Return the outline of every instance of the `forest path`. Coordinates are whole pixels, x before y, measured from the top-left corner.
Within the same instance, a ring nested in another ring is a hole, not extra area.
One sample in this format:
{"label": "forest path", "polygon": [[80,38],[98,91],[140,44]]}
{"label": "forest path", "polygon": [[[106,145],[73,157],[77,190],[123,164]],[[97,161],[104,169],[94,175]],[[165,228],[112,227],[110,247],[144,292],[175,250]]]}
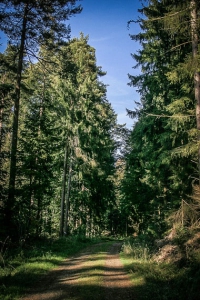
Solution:
{"label": "forest path", "polygon": [[80,252],[79,254],[64,261],[60,266],[53,270],[40,281],[37,286],[32,289],[22,300],[109,300],[118,300],[122,299],[129,300],[134,300],[133,289],[128,275],[125,271],[119,257],[119,253],[123,242],[117,242],[111,243],[103,243],[91,246]]}

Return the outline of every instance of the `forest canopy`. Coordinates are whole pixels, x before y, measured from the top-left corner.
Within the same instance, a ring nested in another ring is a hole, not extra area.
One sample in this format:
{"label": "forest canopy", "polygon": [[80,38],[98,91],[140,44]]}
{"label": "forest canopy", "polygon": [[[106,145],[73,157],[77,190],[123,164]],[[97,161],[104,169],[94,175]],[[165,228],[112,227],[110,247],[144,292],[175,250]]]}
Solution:
{"label": "forest canopy", "polygon": [[89,37],[82,33],[76,38],[70,39],[70,28],[67,23],[71,16],[80,13],[82,9],[75,1],[4,1],[0,2],[0,29],[6,35],[8,43],[5,52],[0,54],[0,209],[0,232],[2,239],[8,237],[18,241],[33,237],[49,237],[79,234],[90,236],[106,233],[122,235],[143,234],[154,237],[159,237],[177,222],[187,227],[199,223],[200,133],[200,125],[199,20],[200,5],[197,0],[161,0],[142,1],[142,8],[138,10],[140,17],[136,20],[126,21],[130,24],[135,22],[140,25],[140,32],[130,34],[131,39],[140,43],[140,50],[136,53],[132,53],[134,67],[141,71],[138,75],[129,74],[127,80],[130,87],[136,88],[140,96],[140,102],[135,103],[135,111],[127,110],[128,115],[135,120],[131,131],[123,125],[117,124],[117,117],[107,97],[106,85],[100,80],[106,73],[97,65],[95,50],[89,43]]}

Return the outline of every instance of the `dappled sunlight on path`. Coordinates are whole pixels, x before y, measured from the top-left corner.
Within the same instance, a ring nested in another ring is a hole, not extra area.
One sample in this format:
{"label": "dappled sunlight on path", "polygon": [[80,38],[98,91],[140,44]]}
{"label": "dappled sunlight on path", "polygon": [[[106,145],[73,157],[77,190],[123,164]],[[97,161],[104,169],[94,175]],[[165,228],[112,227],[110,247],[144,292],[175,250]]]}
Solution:
{"label": "dappled sunlight on path", "polygon": [[134,299],[133,294],[133,288],[132,286],[128,275],[125,271],[121,262],[119,258],[119,252],[121,247],[121,243],[115,243],[111,248],[109,253],[107,256],[105,264],[104,280],[105,292],[106,292],[105,296],[105,300],[110,299],[114,299],[116,300],[121,299],[132,300]]}
{"label": "dappled sunlight on path", "polygon": [[119,252],[122,244],[116,241],[109,250],[105,249],[105,244],[93,246],[78,254],[78,256],[68,259],[57,268],[53,270],[45,277],[41,280],[35,288],[27,292],[27,296],[22,299],[25,300],[105,300],[120,299],[133,300],[131,283],[128,276],[125,272],[119,258]]}

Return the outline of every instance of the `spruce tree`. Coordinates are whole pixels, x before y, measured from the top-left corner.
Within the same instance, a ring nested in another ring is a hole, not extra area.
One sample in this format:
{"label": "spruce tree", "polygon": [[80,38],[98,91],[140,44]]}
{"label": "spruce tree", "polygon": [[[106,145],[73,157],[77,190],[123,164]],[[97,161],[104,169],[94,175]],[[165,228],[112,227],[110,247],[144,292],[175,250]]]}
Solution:
{"label": "spruce tree", "polygon": [[[129,76],[131,85],[138,87],[141,97],[141,103],[135,112],[129,112],[130,116],[138,118],[134,127],[131,138],[132,149],[127,159],[127,167],[124,184],[124,189],[129,205],[133,204],[132,211],[140,227],[140,231],[150,231],[157,234],[162,231],[164,217],[173,209],[179,207],[181,200],[191,193],[191,176],[194,172],[191,162],[197,154],[197,148],[194,143],[195,129],[194,108],[195,110],[194,90],[191,86],[192,81],[191,70],[187,67],[191,59],[191,29],[190,25],[191,19],[191,1],[149,1],[151,2],[140,10],[146,17],[139,20],[142,32],[131,36],[134,40],[141,41],[141,50],[132,56],[137,62],[136,67],[141,67],[141,74],[137,76]],[[137,187],[132,190],[128,189],[131,185]]]}
{"label": "spruce tree", "polygon": [[17,151],[18,129],[19,122],[20,100],[23,66],[25,55],[29,57],[32,56],[37,57],[38,45],[47,44],[47,41],[52,37],[59,42],[70,33],[64,22],[72,15],[81,11],[80,7],[75,7],[75,1],[64,1],[60,0],[56,1],[8,1],[6,0],[1,2],[1,6],[0,8],[2,21],[0,28],[8,37],[10,42],[18,46],[18,57],[16,79],[15,92],[13,97],[14,99],[14,111],[12,131],[11,156],[10,171],[9,190],[7,203],[5,209],[8,235],[9,234],[13,235],[14,227],[12,223],[13,217],[13,209],[15,202],[14,200],[15,194],[16,168],[17,164]]}
{"label": "spruce tree", "polygon": [[[59,98],[65,107],[66,119],[65,118],[66,126],[66,148],[69,148],[67,160],[67,164],[69,169],[68,176],[63,176],[68,184],[67,190],[69,191],[69,183],[74,186],[71,191],[70,214],[68,211],[65,215],[69,217],[70,222],[66,220],[61,221],[60,235],[63,231],[64,223],[69,225],[82,228],[85,234],[90,231],[89,226],[94,226],[94,223],[101,223],[102,213],[105,208],[106,194],[106,189],[101,187],[100,183],[102,179],[102,184],[109,183],[106,179],[113,168],[112,161],[113,159],[112,152],[114,148],[110,132],[112,124],[114,125],[115,117],[110,105],[106,99],[106,87],[99,81],[99,77],[105,73],[100,68],[96,66],[95,49],[88,44],[88,38],[81,34],[80,39],[74,39],[68,44],[62,48],[61,70],[63,70],[61,74],[58,78],[56,90],[60,91]],[[70,171],[70,162],[72,158],[73,172],[71,178]],[[63,204],[64,200],[62,196],[62,207],[68,208],[68,203]],[[65,214],[61,210],[61,220]],[[103,195],[102,191],[104,189],[105,195]],[[98,181],[99,189],[96,186]],[[104,167],[109,170],[104,171]],[[74,220],[78,218],[78,223]],[[65,158],[65,166],[66,164],[66,156]],[[66,227],[64,232],[67,232]],[[67,195],[67,202],[69,201]],[[106,158],[107,164],[105,162]]]}

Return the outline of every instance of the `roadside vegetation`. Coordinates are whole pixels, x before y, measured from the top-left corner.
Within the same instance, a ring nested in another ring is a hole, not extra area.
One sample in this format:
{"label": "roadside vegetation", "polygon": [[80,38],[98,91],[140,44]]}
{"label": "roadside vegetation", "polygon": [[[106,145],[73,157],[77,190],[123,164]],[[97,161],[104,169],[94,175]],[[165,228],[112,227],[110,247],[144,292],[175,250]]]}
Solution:
{"label": "roadside vegetation", "polygon": [[200,235],[197,230],[191,229],[179,228],[173,238],[169,235],[161,240],[152,241],[148,236],[143,235],[134,238],[132,237],[127,239],[124,244],[121,255],[122,260],[129,274],[135,289],[135,299],[140,300],[149,299],[154,300],[196,300],[200,299],[199,286],[200,288]]}
{"label": "roadside vegetation", "polygon": [[52,269],[59,265],[62,261],[70,256],[75,254],[82,249],[96,243],[101,239],[94,238],[90,239],[83,236],[73,236],[75,237],[62,238],[54,240],[33,240],[24,247],[15,247],[7,241],[1,244],[0,262],[0,300],[10,300],[17,299],[24,294],[28,287],[32,286]]}

